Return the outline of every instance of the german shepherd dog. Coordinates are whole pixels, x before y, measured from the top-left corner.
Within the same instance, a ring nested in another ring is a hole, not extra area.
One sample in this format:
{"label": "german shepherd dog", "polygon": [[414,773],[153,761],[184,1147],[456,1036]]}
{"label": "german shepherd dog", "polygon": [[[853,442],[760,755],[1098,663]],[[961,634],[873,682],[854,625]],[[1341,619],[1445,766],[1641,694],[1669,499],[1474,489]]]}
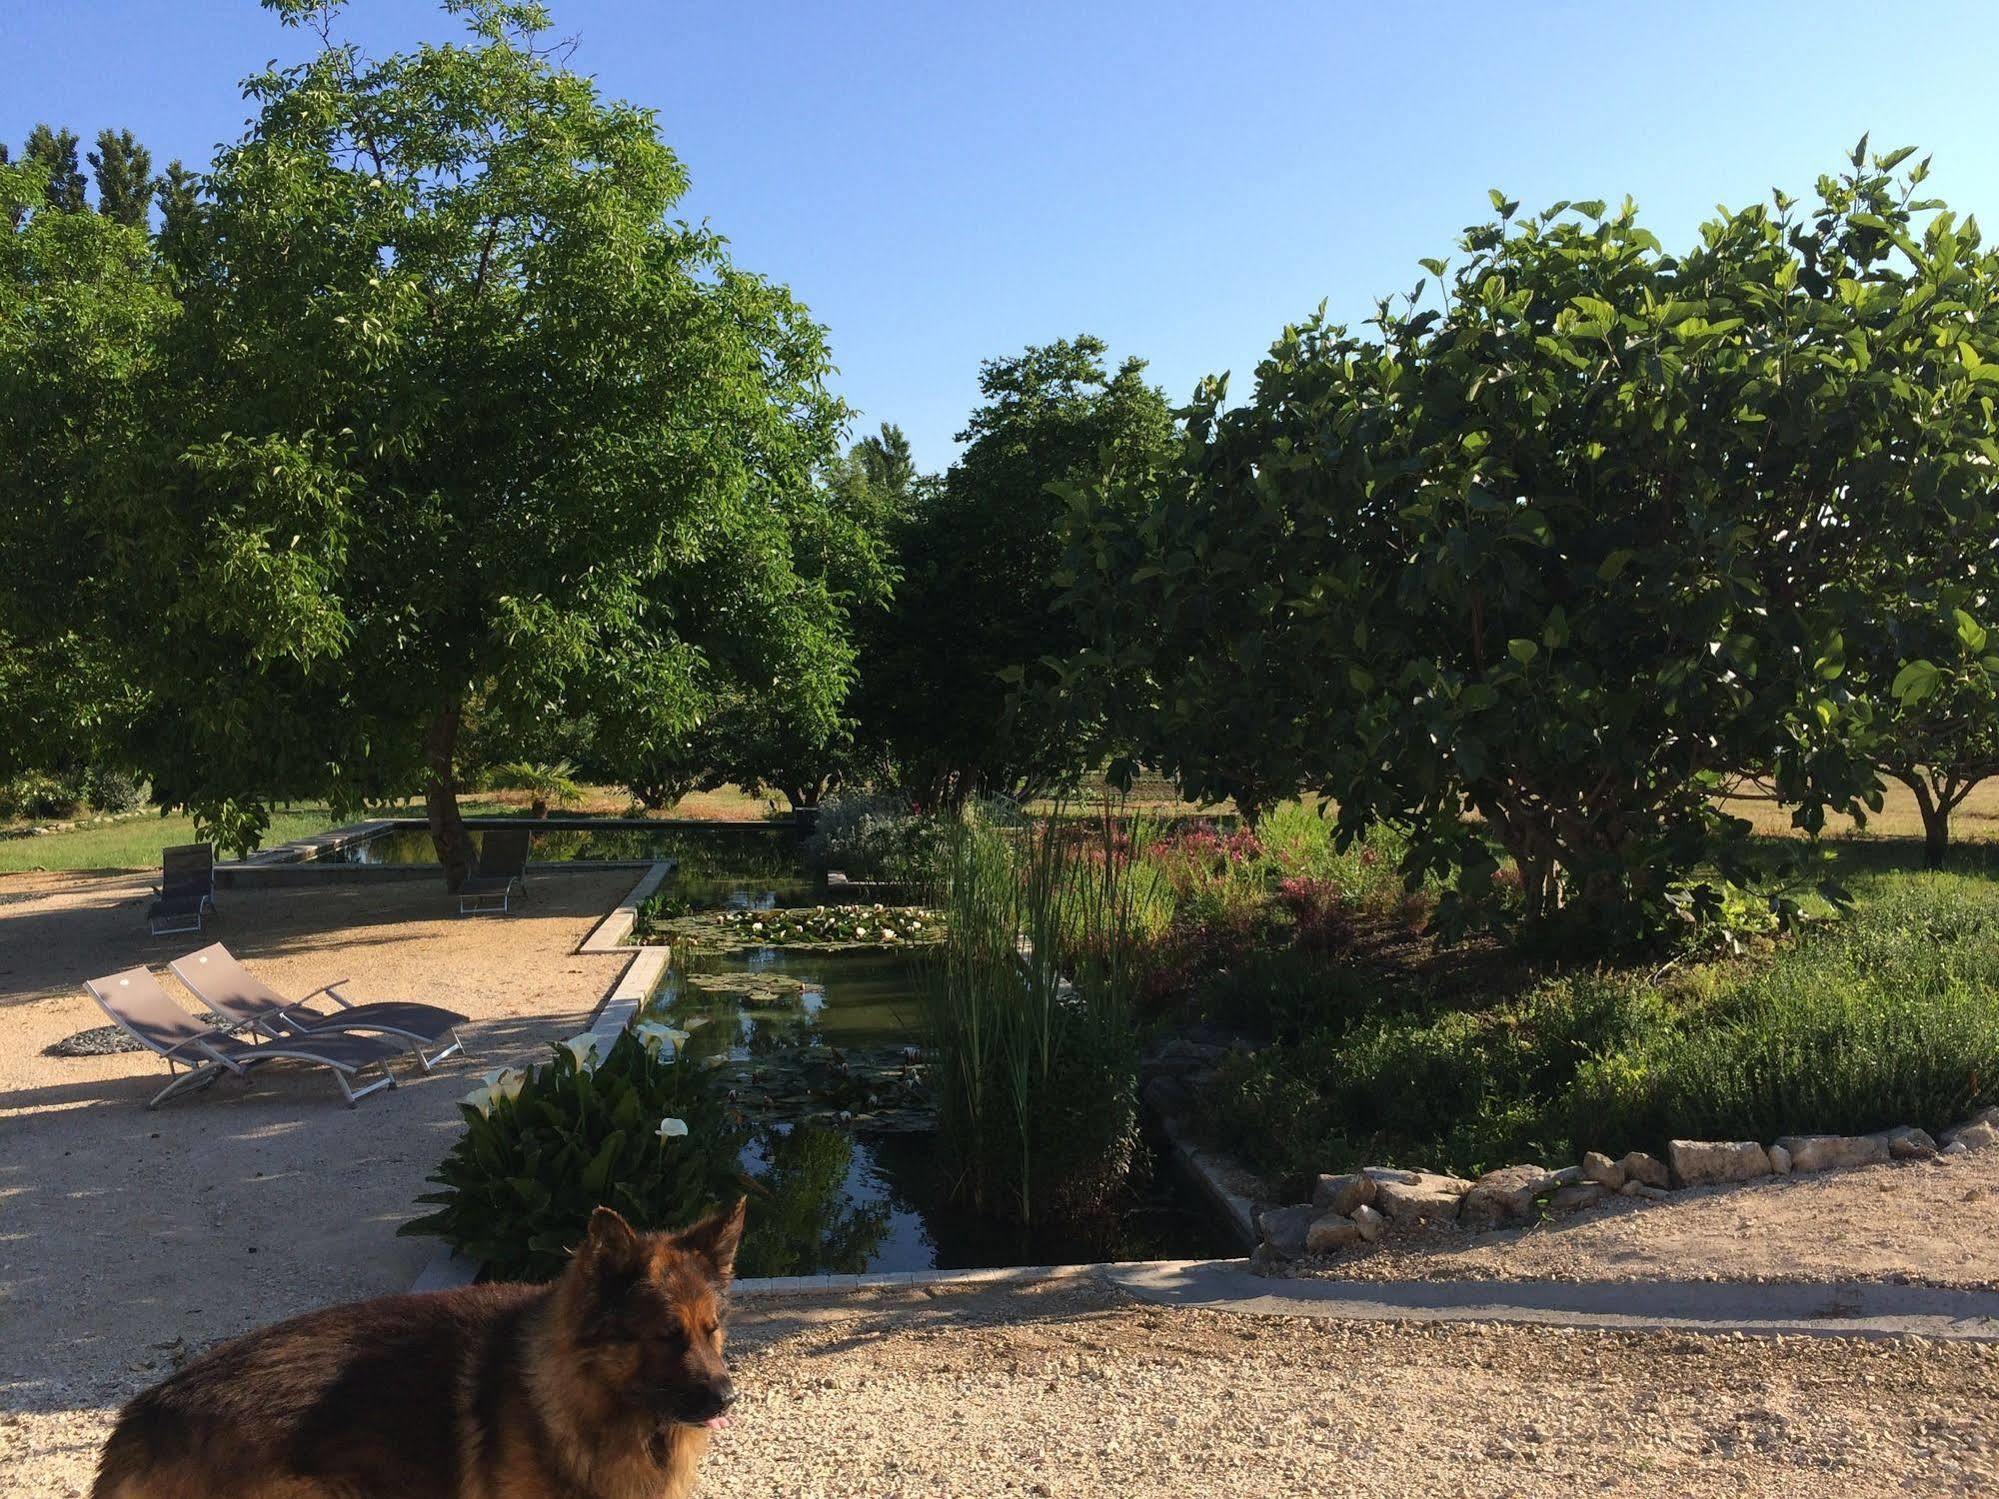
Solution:
{"label": "german shepherd dog", "polygon": [[564,1274],[548,1285],[489,1284],[438,1293],[395,1296],[314,1312],[239,1338],[211,1350],[125,1407],[102,1455],[92,1499],[687,1499],[708,1440],[736,1397],[723,1354],[725,1299],[744,1223],[741,1202],[677,1234],[636,1233],[616,1211],[599,1207]]}

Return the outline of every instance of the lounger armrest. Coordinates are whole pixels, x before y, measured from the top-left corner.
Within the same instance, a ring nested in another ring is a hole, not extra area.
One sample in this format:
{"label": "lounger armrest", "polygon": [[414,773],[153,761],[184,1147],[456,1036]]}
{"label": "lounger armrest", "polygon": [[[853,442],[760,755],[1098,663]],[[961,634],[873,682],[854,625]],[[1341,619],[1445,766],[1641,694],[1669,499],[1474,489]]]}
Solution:
{"label": "lounger armrest", "polygon": [[226,1042],[234,1039],[227,1031],[217,1028],[186,1039],[160,1052],[164,1057],[185,1062],[189,1057],[180,1054],[191,1050],[199,1054],[206,1060],[213,1060],[215,1043]]}
{"label": "lounger armrest", "polygon": [[306,993],[296,1003],[301,1004],[322,994],[343,1009],[354,1009],[353,1004],[337,991],[342,986],[352,981],[344,977],[343,979],[332,981]]}

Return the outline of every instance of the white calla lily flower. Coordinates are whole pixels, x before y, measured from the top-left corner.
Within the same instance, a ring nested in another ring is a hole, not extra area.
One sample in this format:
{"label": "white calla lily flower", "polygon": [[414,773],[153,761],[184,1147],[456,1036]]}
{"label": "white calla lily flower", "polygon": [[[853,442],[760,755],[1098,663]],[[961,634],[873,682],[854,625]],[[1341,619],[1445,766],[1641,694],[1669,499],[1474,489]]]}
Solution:
{"label": "white calla lily flower", "polygon": [[668,1117],[661,1120],[656,1131],[657,1137],[663,1141],[669,1139],[686,1137],[689,1133],[688,1127],[683,1119]]}
{"label": "white calla lily flower", "polygon": [[559,1044],[574,1057],[579,1068],[585,1071],[593,1070],[598,1059],[600,1040],[594,1033],[586,1032],[567,1039]]}
{"label": "white calla lily flower", "polygon": [[476,1110],[482,1117],[491,1115],[495,1095],[490,1087],[479,1087],[466,1094],[462,1101],[464,1105]]}
{"label": "white calla lily flower", "polygon": [[633,1029],[648,1052],[659,1053],[669,1057],[674,1056],[689,1038],[689,1032],[658,1022],[642,1022]]}

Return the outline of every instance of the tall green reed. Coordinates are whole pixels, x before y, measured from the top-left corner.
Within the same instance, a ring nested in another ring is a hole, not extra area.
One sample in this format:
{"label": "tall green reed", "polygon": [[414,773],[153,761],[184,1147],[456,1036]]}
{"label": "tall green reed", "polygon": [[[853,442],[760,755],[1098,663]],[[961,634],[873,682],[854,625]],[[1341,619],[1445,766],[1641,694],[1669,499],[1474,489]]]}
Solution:
{"label": "tall green reed", "polygon": [[1105,1206],[1129,1173],[1138,1143],[1137,1034],[1132,1003],[1141,979],[1142,933],[1160,924],[1161,885],[1134,872],[1127,825],[1109,811],[1084,826],[1058,816],[1011,827],[967,817],[951,833],[942,903],[948,935],[929,963],[923,992],[940,1137],[959,1197],[979,1211],[1025,1224],[1052,1213],[1083,1214]]}

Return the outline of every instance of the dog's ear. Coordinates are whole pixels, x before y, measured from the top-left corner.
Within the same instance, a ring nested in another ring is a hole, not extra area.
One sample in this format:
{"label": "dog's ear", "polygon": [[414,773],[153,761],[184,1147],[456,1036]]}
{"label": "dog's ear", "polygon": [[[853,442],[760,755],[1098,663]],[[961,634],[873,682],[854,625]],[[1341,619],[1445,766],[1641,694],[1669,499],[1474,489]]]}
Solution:
{"label": "dog's ear", "polygon": [[733,1277],[733,1267],[742,1237],[748,1197],[741,1197],[732,1209],[718,1212],[686,1229],[675,1237],[678,1248],[706,1260],[719,1284],[726,1287]]}
{"label": "dog's ear", "polygon": [[619,1212],[601,1205],[593,1211],[583,1244],[577,1250],[577,1258],[588,1261],[599,1274],[612,1274],[637,1268],[642,1258],[640,1239]]}
{"label": "dog's ear", "polygon": [[575,1249],[570,1273],[578,1288],[581,1325],[586,1338],[617,1338],[621,1311],[643,1268],[645,1258],[640,1239],[624,1218],[613,1209],[601,1206],[594,1210],[583,1242]]}

